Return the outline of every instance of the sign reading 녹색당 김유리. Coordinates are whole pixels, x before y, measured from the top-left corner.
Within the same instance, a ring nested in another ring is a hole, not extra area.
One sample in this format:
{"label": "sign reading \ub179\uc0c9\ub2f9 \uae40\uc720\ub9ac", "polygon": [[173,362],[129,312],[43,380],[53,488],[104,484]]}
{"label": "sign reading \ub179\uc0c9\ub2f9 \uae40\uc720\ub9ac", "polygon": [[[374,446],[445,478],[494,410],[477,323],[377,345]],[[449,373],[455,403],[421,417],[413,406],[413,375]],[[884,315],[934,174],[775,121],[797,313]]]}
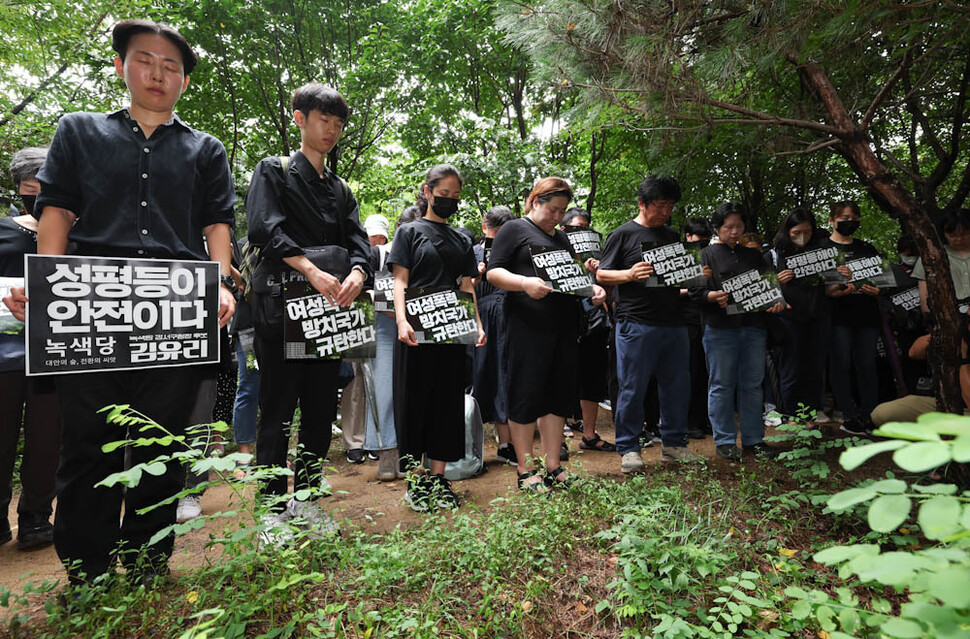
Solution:
{"label": "sign reading \ub179\uc0c9\ub2f9 \uae40\uc720\ub9ac", "polygon": [[654,274],[642,281],[646,287],[677,287],[686,288],[694,286],[703,286],[706,282],[699,248],[692,246],[688,247],[679,242],[662,245],[655,242],[643,242],[641,247],[642,253],[642,260],[652,266],[654,270]]}
{"label": "sign reading \ub179\uc0c9\ub2f9 \uae40\uc720\ub9ac", "polygon": [[218,314],[219,306],[219,266],[216,262],[132,259],[52,255],[27,255],[25,266],[28,303],[26,350],[28,375],[166,367],[220,362]]}
{"label": "sign reading \ub179\uc0c9\ub2f9 \uae40\uc720\ub9ac", "polygon": [[759,269],[752,269],[739,273],[721,274],[721,289],[731,294],[725,311],[729,315],[758,312],[766,310],[779,303],[784,303],[785,300],[779,285],[777,275],[773,270],[767,267],[763,267]]}
{"label": "sign reading \ub179\uc0c9\ub2f9 \uae40\uc720\ub9ac", "polygon": [[307,282],[303,280],[287,282],[284,289],[284,356],[285,360],[370,358],[376,356],[376,337],[374,311],[374,305],[367,293],[363,293],[348,307],[341,307],[331,303]]}
{"label": "sign reading \ub179\uc0c9\ub2f9 \uae40\uc720\ub9ac", "polygon": [[436,287],[432,288],[405,288],[405,314],[419,344],[476,344],[478,337],[478,328],[476,320],[474,299],[470,293],[447,287]]}
{"label": "sign reading \ub179\uc0c9\ub2f9 \uae40\uc720\ub9ac", "polygon": [[533,265],[536,272],[536,276],[543,280],[553,291],[585,297],[593,296],[592,280],[582,264],[567,251],[563,249],[532,246],[530,248]]}

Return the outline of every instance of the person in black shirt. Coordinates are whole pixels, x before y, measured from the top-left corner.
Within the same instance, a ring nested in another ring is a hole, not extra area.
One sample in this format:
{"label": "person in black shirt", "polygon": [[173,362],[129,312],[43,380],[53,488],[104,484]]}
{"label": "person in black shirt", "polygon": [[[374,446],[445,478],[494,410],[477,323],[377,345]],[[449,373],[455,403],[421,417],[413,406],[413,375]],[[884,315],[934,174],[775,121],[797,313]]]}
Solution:
{"label": "person in black shirt", "polygon": [[653,266],[643,260],[643,244],[649,242],[659,246],[679,242],[679,234],[667,225],[674,206],[681,196],[680,184],[672,177],[650,175],[638,187],[638,216],[618,228],[607,238],[597,277],[600,284],[617,286],[618,298],[616,309],[616,345],[619,388],[614,414],[617,450],[622,455],[621,466],[623,472],[638,472],[644,470],[639,437],[644,425],[644,395],[651,377],[655,375],[658,381],[661,415],[662,461],[691,461],[696,457],[687,449],[687,413],[690,392],[689,355],[689,339],[682,312],[679,287],[645,287],[642,281],[654,274]]}
{"label": "person in black shirt", "polygon": [[473,395],[478,402],[483,422],[494,423],[498,440],[497,458],[513,466],[517,463],[508,423],[508,391],[507,384],[508,372],[504,354],[506,335],[504,308],[506,292],[489,283],[484,276],[486,268],[486,244],[496,236],[500,228],[514,217],[511,210],[504,206],[495,206],[490,209],[483,218],[481,227],[485,240],[473,248],[481,279],[475,288],[481,320],[487,339],[486,346],[475,350],[473,384]]}
{"label": "person in black shirt", "polygon": [[[578,347],[581,301],[576,295],[556,293],[537,274],[531,250],[552,248],[566,251],[575,259],[575,253],[565,233],[557,228],[572,197],[572,190],[565,180],[555,177],[539,179],[526,200],[526,217],[507,222],[496,235],[486,274],[490,283],[506,291],[506,310],[509,419],[512,438],[517,455],[518,482],[520,489],[538,491],[567,484],[570,478],[559,464],[565,417],[574,413],[579,392]],[[545,476],[540,476],[530,469],[534,435],[537,424],[545,461]],[[599,305],[606,299],[604,289],[594,285],[593,303]]]}
{"label": "person in black shirt", "polygon": [[[725,310],[730,300],[730,294],[721,288],[725,278],[763,267],[761,250],[740,246],[739,239],[745,230],[745,214],[739,205],[726,203],[717,208],[712,217],[712,224],[719,241],[702,249],[702,262],[712,270],[706,286],[691,290],[691,297],[702,304],[702,316],[705,327],[703,341],[709,375],[708,407],[717,454],[731,461],[740,461],[742,452],[736,445],[739,430],[744,452],[776,457],[774,449],[764,443],[765,424],[762,417],[763,399],[762,383],[765,369],[766,340],[765,317],[763,312],[728,315]],[[785,308],[785,303],[778,303],[767,311],[777,313]],[[739,418],[735,424],[735,407]]]}
{"label": "person in black shirt", "polygon": [[[877,348],[881,323],[881,317],[878,304],[879,288],[868,284],[850,283],[840,287],[831,287],[828,293],[832,300],[832,324],[829,357],[829,377],[836,402],[843,415],[841,430],[850,434],[863,435],[870,433],[873,428],[869,416],[878,403]],[[867,257],[879,257],[877,250],[869,243],[852,237],[862,223],[858,203],[854,201],[841,201],[831,205],[829,222],[834,230],[824,245],[839,247],[845,251],[846,259],[851,260]],[[858,403],[853,395],[853,379],[858,390]]]}
{"label": "person in black shirt", "polygon": [[[419,191],[417,205],[424,215],[414,222],[401,227],[395,235],[388,263],[392,265],[394,277],[394,304],[399,340],[394,355],[394,402],[399,451],[406,464],[419,463],[424,456],[429,462],[432,474],[414,476],[409,483],[406,500],[414,511],[426,511],[432,508],[456,508],[461,502],[444,476],[446,462],[460,460],[465,454],[464,397],[466,347],[460,344],[418,344],[414,330],[407,321],[405,309],[405,290],[444,287],[466,291],[474,295],[473,279],[479,274],[471,241],[448,225],[447,219],[456,212],[463,182],[456,167],[445,164],[430,168]],[[484,346],[486,342],[476,304],[477,346]]]}
{"label": "person in black shirt", "polygon": [[[687,296],[687,289],[681,289],[684,319],[687,325],[690,347],[689,369],[691,382],[690,399],[688,411],[688,436],[692,439],[704,439],[707,433],[712,433],[712,428],[708,418],[708,373],[703,344],[704,326],[701,317],[701,305]],[[709,244],[713,233],[710,221],[705,218],[689,218],[682,228],[685,244],[703,249]]]}
{"label": "person in black shirt", "polygon": [[[53,381],[48,377],[25,377],[25,343],[22,323],[14,329],[4,323],[9,316],[0,318],[0,514],[0,545],[13,538],[6,515],[13,493],[12,478],[22,426],[24,435],[24,444],[20,472],[21,493],[18,504],[18,548],[24,550],[49,545],[53,540],[53,528],[50,522],[60,439],[60,423],[57,398]],[[0,277],[22,278],[24,274],[24,254],[36,253],[37,221],[32,215],[34,199],[39,190],[39,183],[35,177],[45,160],[47,148],[27,148],[14,153],[11,163],[11,175],[24,201],[24,209],[28,214],[0,218]]]}
{"label": "person in black shirt", "polygon": [[[285,162],[276,156],[262,159],[255,169],[246,198],[250,243],[260,248],[260,259],[253,275],[255,348],[261,373],[260,418],[257,440],[257,464],[286,468],[290,424],[298,401],[301,407],[300,450],[294,465],[295,476],[294,491],[319,495],[323,460],[328,456],[336,410],[338,360],[285,361],[283,343],[283,282],[304,279],[331,302],[341,306],[350,306],[359,295],[370,272],[368,238],[359,221],[359,208],[347,185],[326,166],[327,155],[340,138],[349,110],[345,99],[333,89],[317,82],[298,87],[292,98],[293,118],[301,133],[301,149]],[[329,516],[306,499],[293,497],[285,505],[279,499],[270,506],[275,514],[266,515],[267,525],[276,526],[295,518],[319,533],[331,533],[337,528]],[[280,475],[267,482],[263,493],[279,497],[287,494],[287,476]],[[309,256],[319,256],[316,263]]]}
{"label": "person in black shirt", "polygon": [[[43,187],[35,205],[42,211],[37,234],[39,254],[64,254],[72,241],[78,254],[110,257],[215,260],[224,276],[230,277],[234,192],[225,149],[218,140],[190,128],[172,113],[175,104],[186,88],[197,57],[182,35],[170,27],[139,19],[119,22],[112,31],[115,71],[124,78],[132,100],[129,107],[111,114],[76,113],[63,116],[52,141],[46,163],[37,177]],[[111,571],[119,541],[123,561],[135,577],[148,580],[166,572],[174,538],[173,534],[150,546],[145,545],[159,530],[175,521],[175,500],[141,514],[140,509],[158,504],[181,490],[185,471],[178,463],[169,463],[161,476],[144,474],[137,487],[95,487],[96,483],[124,467],[125,449],[103,454],[102,445],[123,438],[125,433],[97,412],[108,404],[128,404],[178,435],[184,431],[198,386],[198,367],[186,366],[58,376],[57,383],[62,419],[61,459],[57,474],[57,508],[55,518],[55,546],[73,584]],[[129,448],[135,465],[174,451],[173,447],[153,446]],[[235,311],[232,291],[221,286],[219,320],[223,327]],[[20,311],[25,303],[22,293],[11,302]],[[122,499],[126,514],[119,528]]]}

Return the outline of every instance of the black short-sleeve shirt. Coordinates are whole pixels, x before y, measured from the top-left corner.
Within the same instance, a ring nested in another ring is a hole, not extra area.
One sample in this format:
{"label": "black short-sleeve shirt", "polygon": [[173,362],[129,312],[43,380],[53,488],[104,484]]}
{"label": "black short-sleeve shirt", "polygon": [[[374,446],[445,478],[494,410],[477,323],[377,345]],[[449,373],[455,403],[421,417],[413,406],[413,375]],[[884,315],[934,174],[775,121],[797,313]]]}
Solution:
{"label": "black short-sleeve shirt", "polygon": [[[554,235],[550,236],[527,217],[512,220],[502,225],[494,239],[487,267],[489,271],[501,267],[512,273],[535,278],[536,273],[531,254],[530,247],[564,249],[575,257],[575,252],[563,230],[556,229]],[[559,293],[551,293],[538,301],[519,291],[509,291],[506,295],[506,313],[515,315],[532,326],[546,330],[577,330],[581,300],[577,296]]]}
{"label": "black short-sleeve shirt", "polygon": [[[632,321],[649,325],[674,326],[684,325],[680,290],[676,287],[645,287],[641,281],[620,284],[617,288],[616,319],[624,321]],[[667,225],[650,229],[632,220],[617,228],[607,237],[599,269],[612,270],[625,270],[642,261],[642,245],[646,242],[655,242],[662,245],[680,241],[679,234]]]}
{"label": "black short-sleeve shirt", "polygon": [[[881,320],[879,315],[878,298],[857,291],[851,294],[831,299],[832,321],[834,325],[855,328],[879,326]],[[837,244],[829,238],[823,242],[823,246],[835,246],[844,250],[847,261],[868,257],[879,256],[878,251],[870,243],[854,238],[850,244]]]}
{"label": "black short-sleeve shirt", "polygon": [[7,277],[24,277],[24,255],[36,253],[37,248],[36,233],[22,226],[9,217],[1,217],[0,222],[0,276]]}
{"label": "black short-sleeve shirt", "polygon": [[409,270],[408,288],[449,287],[458,287],[460,277],[477,277],[477,265],[470,240],[447,224],[435,222],[422,218],[399,228],[395,234],[387,264],[400,266]]}
{"label": "black short-sleeve shirt", "polygon": [[45,162],[37,177],[43,187],[35,205],[39,210],[51,206],[71,210],[78,218],[68,237],[77,245],[77,254],[121,257],[208,260],[203,238],[203,228],[218,223],[233,225],[235,195],[226,153],[222,143],[213,137],[190,128],[176,117],[157,128],[147,140],[139,125],[125,109],[111,114],[75,113],[65,115],[60,121]]}

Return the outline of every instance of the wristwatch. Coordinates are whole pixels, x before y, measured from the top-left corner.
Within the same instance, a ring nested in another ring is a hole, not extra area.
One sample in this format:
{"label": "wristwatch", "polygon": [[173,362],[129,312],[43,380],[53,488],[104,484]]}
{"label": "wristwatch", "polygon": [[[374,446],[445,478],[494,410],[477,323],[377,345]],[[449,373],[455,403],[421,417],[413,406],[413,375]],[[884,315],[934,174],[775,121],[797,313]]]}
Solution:
{"label": "wristwatch", "polygon": [[235,280],[231,274],[220,274],[220,283],[227,288],[230,293],[235,292],[237,288]]}

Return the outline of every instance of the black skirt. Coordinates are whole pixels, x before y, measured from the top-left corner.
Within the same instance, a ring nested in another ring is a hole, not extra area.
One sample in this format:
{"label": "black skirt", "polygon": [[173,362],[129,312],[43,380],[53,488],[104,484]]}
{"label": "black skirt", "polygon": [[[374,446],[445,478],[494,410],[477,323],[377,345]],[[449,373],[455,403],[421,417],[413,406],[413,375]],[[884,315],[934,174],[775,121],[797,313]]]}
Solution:
{"label": "black skirt", "polygon": [[483,422],[504,423],[508,421],[507,370],[504,354],[506,335],[504,305],[505,293],[494,293],[479,299],[479,311],[487,340],[486,345],[475,349],[473,395],[477,400]]}
{"label": "black skirt", "polygon": [[578,332],[573,322],[565,322],[565,326],[549,327],[542,331],[510,312],[506,317],[506,359],[508,370],[508,389],[509,419],[518,423],[530,423],[548,414],[566,417],[573,415],[579,397],[578,378]]}
{"label": "black skirt", "polygon": [[462,345],[429,345],[409,346],[397,341],[394,352],[394,411],[399,453],[402,457],[410,455],[417,462],[424,455],[430,459],[447,462],[460,460],[465,454],[465,417],[464,404],[466,347]]}

